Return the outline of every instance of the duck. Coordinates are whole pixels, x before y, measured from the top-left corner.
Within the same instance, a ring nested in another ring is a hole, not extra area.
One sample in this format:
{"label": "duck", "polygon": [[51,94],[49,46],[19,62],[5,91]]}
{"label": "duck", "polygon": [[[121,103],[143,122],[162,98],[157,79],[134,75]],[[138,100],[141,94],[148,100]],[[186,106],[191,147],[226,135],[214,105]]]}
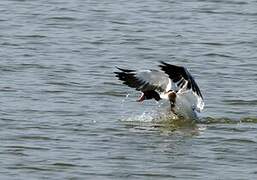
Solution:
{"label": "duck", "polygon": [[203,111],[205,105],[201,91],[198,85],[193,77],[190,73],[185,67],[171,64],[167,63],[163,61],[160,61],[159,70],[152,69],[148,70],[136,70],[126,69],[115,67],[120,71],[115,71],[116,77],[126,85],[137,90],[137,91],[141,91],[141,95],[137,101],[142,102],[145,100],[149,100],[154,99],[155,101],[166,100],[168,101],[170,105],[169,109],[174,115],[180,118],[191,119],[198,119],[197,114]]}

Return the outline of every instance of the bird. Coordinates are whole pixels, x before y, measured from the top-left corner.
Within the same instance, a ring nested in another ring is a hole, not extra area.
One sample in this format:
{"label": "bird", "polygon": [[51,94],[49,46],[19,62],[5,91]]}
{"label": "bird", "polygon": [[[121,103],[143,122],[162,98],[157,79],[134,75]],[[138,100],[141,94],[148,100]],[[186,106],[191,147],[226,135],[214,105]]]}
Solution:
{"label": "bird", "polygon": [[126,69],[115,67],[120,71],[115,71],[116,77],[120,80],[126,85],[137,90],[137,91],[141,91],[141,95],[137,101],[140,102],[147,100],[153,99],[157,101],[164,100],[168,100],[170,103],[170,111],[177,117],[187,119],[197,119],[197,112],[202,112],[204,108],[204,102],[202,94],[198,85],[193,77],[185,67],[171,64],[167,63],[163,61],[160,61],[159,70],[152,69],[148,70],[136,70]]}

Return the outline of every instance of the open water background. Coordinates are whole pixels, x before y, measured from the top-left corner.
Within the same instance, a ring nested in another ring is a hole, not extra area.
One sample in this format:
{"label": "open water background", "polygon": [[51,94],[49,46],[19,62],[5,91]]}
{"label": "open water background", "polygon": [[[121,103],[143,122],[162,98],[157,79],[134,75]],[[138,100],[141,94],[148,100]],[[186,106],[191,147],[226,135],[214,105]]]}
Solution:
{"label": "open water background", "polygon": [[[151,179],[257,179],[257,119],[256,115],[257,101],[257,70],[257,0],[251,0],[148,0],[144,1],[134,0],[107,0],[103,1],[79,0],[0,0],[0,104],[0,179],[6,180],[27,179]],[[201,89],[205,99],[206,107],[204,112],[200,114],[201,123],[176,125],[154,122],[155,115],[162,107],[154,102],[138,103],[134,101],[140,94],[122,84],[114,77],[115,65],[125,68],[140,69],[157,68],[160,60],[187,67],[194,76]]]}

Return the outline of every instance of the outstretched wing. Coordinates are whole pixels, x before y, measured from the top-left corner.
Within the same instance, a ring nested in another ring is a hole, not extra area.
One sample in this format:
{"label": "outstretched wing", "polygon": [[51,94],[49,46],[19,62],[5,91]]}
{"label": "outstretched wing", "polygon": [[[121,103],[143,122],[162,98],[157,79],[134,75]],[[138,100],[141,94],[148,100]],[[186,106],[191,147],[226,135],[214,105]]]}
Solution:
{"label": "outstretched wing", "polygon": [[114,72],[119,79],[119,80],[123,81],[123,84],[125,84],[129,86],[130,87],[135,88],[135,89],[143,92],[148,91],[156,90],[160,92],[165,92],[165,91],[170,89],[171,87],[171,80],[170,80],[168,75],[163,72],[155,70],[145,70],[139,71],[124,69],[118,68],[116,68],[120,70],[120,72]]}
{"label": "outstretched wing", "polygon": [[[199,88],[197,84],[192,76],[189,72],[185,67],[173,65],[164,62],[160,62],[163,63],[160,65],[161,69],[162,70],[166,73],[176,86],[178,93],[179,93],[189,100],[194,106],[194,108],[198,111],[202,111],[204,106],[203,97]],[[191,92],[191,93],[189,92],[190,90]]]}
{"label": "outstretched wing", "polygon": [[159,65],[164,72],[169,75],[169,77],[177,86],[180,89],[184,87],[184,85],[186,85],[186,89],[190,90],[190,89],[200,97],[203,99],[203,97],[199,88],[197,84],[192,76],[185,67],[168,64],[164,62],[160,62],[163,64]]}

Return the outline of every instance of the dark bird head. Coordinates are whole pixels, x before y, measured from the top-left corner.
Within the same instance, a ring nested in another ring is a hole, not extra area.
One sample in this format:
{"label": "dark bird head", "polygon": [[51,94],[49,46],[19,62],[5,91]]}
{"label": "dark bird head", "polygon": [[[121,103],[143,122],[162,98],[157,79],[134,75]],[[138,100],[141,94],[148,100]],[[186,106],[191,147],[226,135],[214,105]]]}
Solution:
{"label": "dark bird head", "polygon": [[176,100],[176,96],[178,96],[175,94],[177,93],[172,90],[171,90],[169,91],[168,92],[168,97],[172,105],[174,105]]}

